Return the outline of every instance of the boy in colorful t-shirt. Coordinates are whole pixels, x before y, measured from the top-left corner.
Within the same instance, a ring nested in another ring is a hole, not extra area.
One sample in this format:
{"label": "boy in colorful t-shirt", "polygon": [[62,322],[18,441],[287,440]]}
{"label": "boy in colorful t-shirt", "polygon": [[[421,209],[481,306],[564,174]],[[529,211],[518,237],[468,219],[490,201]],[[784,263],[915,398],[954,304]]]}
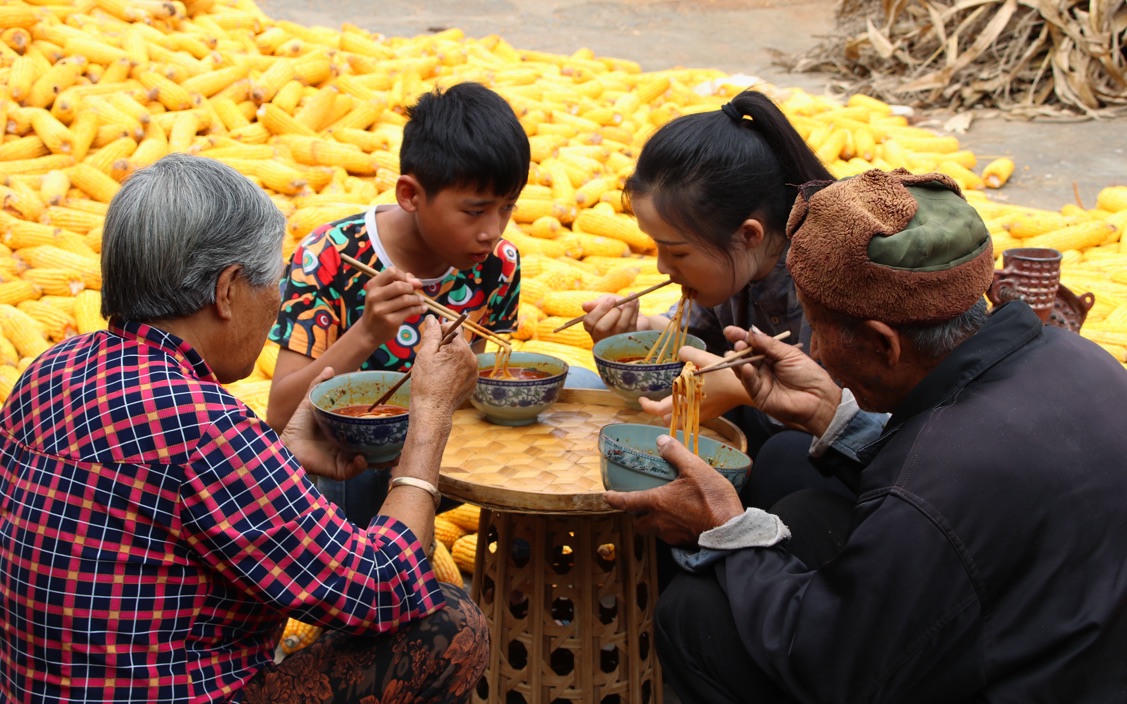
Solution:
{"label": "boy in colorful t-shirt", "polygon": [[[528,139],[510,106],[496,93],[477,83],[464,83],[425,94],[408,112],[401,149],[396,204],[380,206],[314,229],[294,252],[288,278],[283,285],[283,304],[269,339],[281,346],[274,374],[267,415],[270,426],[283,429],[314,378],[328,365],[338,374],[362,369],[407,370],[412,365],[425,309],[421,296],[426,296],[458,312],[470,311],[468,319],[494,331],[515,328],[519,291],[519,257],[516,247],[501,238],[529,174],[530,152]],[[381,479],[370,471],[348,482],[318,481],[322,492],[341,507],[353,522],[365,526],[380,507]],[[341,262],[341,254],[349,255],[380,272],[373,278]]]}

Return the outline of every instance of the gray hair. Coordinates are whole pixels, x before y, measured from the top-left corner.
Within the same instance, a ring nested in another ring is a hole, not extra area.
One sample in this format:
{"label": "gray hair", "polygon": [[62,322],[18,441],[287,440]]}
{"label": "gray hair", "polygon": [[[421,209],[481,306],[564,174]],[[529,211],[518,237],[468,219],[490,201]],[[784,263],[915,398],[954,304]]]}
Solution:
{"label": "gray hair", "polygon": [[[942,358],[949,354],[965,340],[983,327],[989,316],[986,300],[981,297],[972,307],[954,318],[938,324],[918,324],[894,326],[898,333],[911,343],[921,355],[936,359]],[[835,312],[828,311],[839,327],[844,341],[848,344],[853,340],[861,320]]]}
{"label": "gray hair", "polygon": [[215,287],[219,274],[230,265],[241,265],[250,285],[277,285],[285,268],[280,249],[287,225],[283,214],[264,191],[234,169],[213,159],[177,153],[168,155],[131,175],[111,202],[104,223],[101,258],[103,279],[101,315],[127,321],[146,322],[190,316],[215,301]]}
{"label": "gray hair", "polygon": [[921,354],[929,356],[934,359],[946,356],[965,340],[982,328],[988,317],[987,303],[981,297],[971,308],[953,319],[939,324],[929,325],[902,325],[897,328],[916,348]]}

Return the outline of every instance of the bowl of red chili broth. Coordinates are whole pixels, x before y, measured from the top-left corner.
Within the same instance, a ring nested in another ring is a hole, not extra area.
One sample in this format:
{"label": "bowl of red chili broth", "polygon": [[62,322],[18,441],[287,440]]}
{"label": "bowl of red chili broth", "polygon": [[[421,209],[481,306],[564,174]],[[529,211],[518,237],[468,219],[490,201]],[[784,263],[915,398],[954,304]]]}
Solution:
{"label": "bowl of red chili broth", "polygon": [[569,366],[564,360],[544,354],[524,352],[511,352],[507,366],[508,375],[504,376],[495,376],[497,361],[495,353],[482,353],[477,355],[479,376],[476,388],[471,396],[471,404],[495,424],[510,426],[522,426],[537,422],[538,416],[555,403],[564,384]]}
{"label": "bowl of red chili broth", "polygon": [[310,395],[317,421],[326,434],[343,447],[365,456],[370,465],[388,464],[398,457],[404,444],[409,418],[410,380],[403,384],[385,404],[369,411],[369,406],[405,375],[401,372],[385,371],[359,371],[337,375],[319,384],[311,390]]}
{"label": "bowl of red chili broth", "polygon": [[[605,338],[594,345],[592,350],[598,372],[603,382],[633,408],[640,408],[638,398],[645,397],[655,401],[671,395],[673,381],[681,372],[685,362],[644,363],[644,359],[657,341],[662,332],[658,329],[620,334]],[[702,339],[692,335],[686,335],[685,345],[703,350],[706,346]]]}

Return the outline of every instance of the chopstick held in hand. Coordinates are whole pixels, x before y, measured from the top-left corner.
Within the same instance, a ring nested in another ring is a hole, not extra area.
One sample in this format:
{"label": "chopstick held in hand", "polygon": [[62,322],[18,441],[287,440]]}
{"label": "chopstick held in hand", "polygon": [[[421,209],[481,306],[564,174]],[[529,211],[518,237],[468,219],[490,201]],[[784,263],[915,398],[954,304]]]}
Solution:
{"label": "chopstick held in hand", "polygon": [[[672,283],[672,279],[668,279],[664,281],[632,294],[616,301],[613,307],[617,307],[641,297]],[[583,321],[587,315],[583,315],[572,319],[554,329],[553,332],[557,333]]]}
{"label": "chopstick held in hand", "polygon": [[[732,366],[736,366],[732,362],[742,362],[744,358],[753,353],[753,348],[749,347],[743,350],[727,356],[712,364],[699,369],[694,373],[701,374]],[[776,340],[783,340],[790,336],[790,331],[784,331],[772,337]],[[745,361],[758,361],[764,358],[766,355],[756,355],[755,357]]]}
{"label": "chopstick held in hand", "polygon": [[[462,312],[456,319],[442,328],[443,336],[439,344],[439,348],[452,340],[457,333],[458,329],[468,316],[468,312]],[[377,407],[386,403],[389,398],[409,379],[414,368],[413,366],[377,400],[369,406],[368,411],[372,411]]]}

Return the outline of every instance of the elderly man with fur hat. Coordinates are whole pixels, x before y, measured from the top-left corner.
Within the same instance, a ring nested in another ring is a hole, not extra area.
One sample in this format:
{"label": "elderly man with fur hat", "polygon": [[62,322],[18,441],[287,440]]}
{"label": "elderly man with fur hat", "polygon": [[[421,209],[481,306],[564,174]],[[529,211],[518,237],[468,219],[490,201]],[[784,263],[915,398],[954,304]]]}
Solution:
{"label": "elderly man with fur hat", "polygon": [[[871,171],[847,180],[803,186],[787,226],[792,243],[787,259],[814,333],[809,355],[759,333],[728,328],[728,340],[766,355],[765,363],[736,368],[752,400],[772,417],[818,436],[834,433],[856,408],[892,413],[882,435],[868,449],[856,501],[801,510],[818,496],[796,493],[770,513],[744,507],[728,482],[673,439],[662,438],[660,452],[681,471],[675,482],[646,492],[606,494],[611,506],[639,514],[637,526],[683,548],[682,563],[688,567],[658,599],[658,646],[664,674],[685,702],[1127,702],[1127,434],[1119,426],[1127,414],[1127,375],[1115,359],[1076,333],[1043,324],[1026,303],[1017,300],[988,312],[982,297],[993,277],[993,255],[986,227],[949,178],[936,174],[916,176],[900,171]],[[821,551],[794,550],[840,530],[843,543]]]}

